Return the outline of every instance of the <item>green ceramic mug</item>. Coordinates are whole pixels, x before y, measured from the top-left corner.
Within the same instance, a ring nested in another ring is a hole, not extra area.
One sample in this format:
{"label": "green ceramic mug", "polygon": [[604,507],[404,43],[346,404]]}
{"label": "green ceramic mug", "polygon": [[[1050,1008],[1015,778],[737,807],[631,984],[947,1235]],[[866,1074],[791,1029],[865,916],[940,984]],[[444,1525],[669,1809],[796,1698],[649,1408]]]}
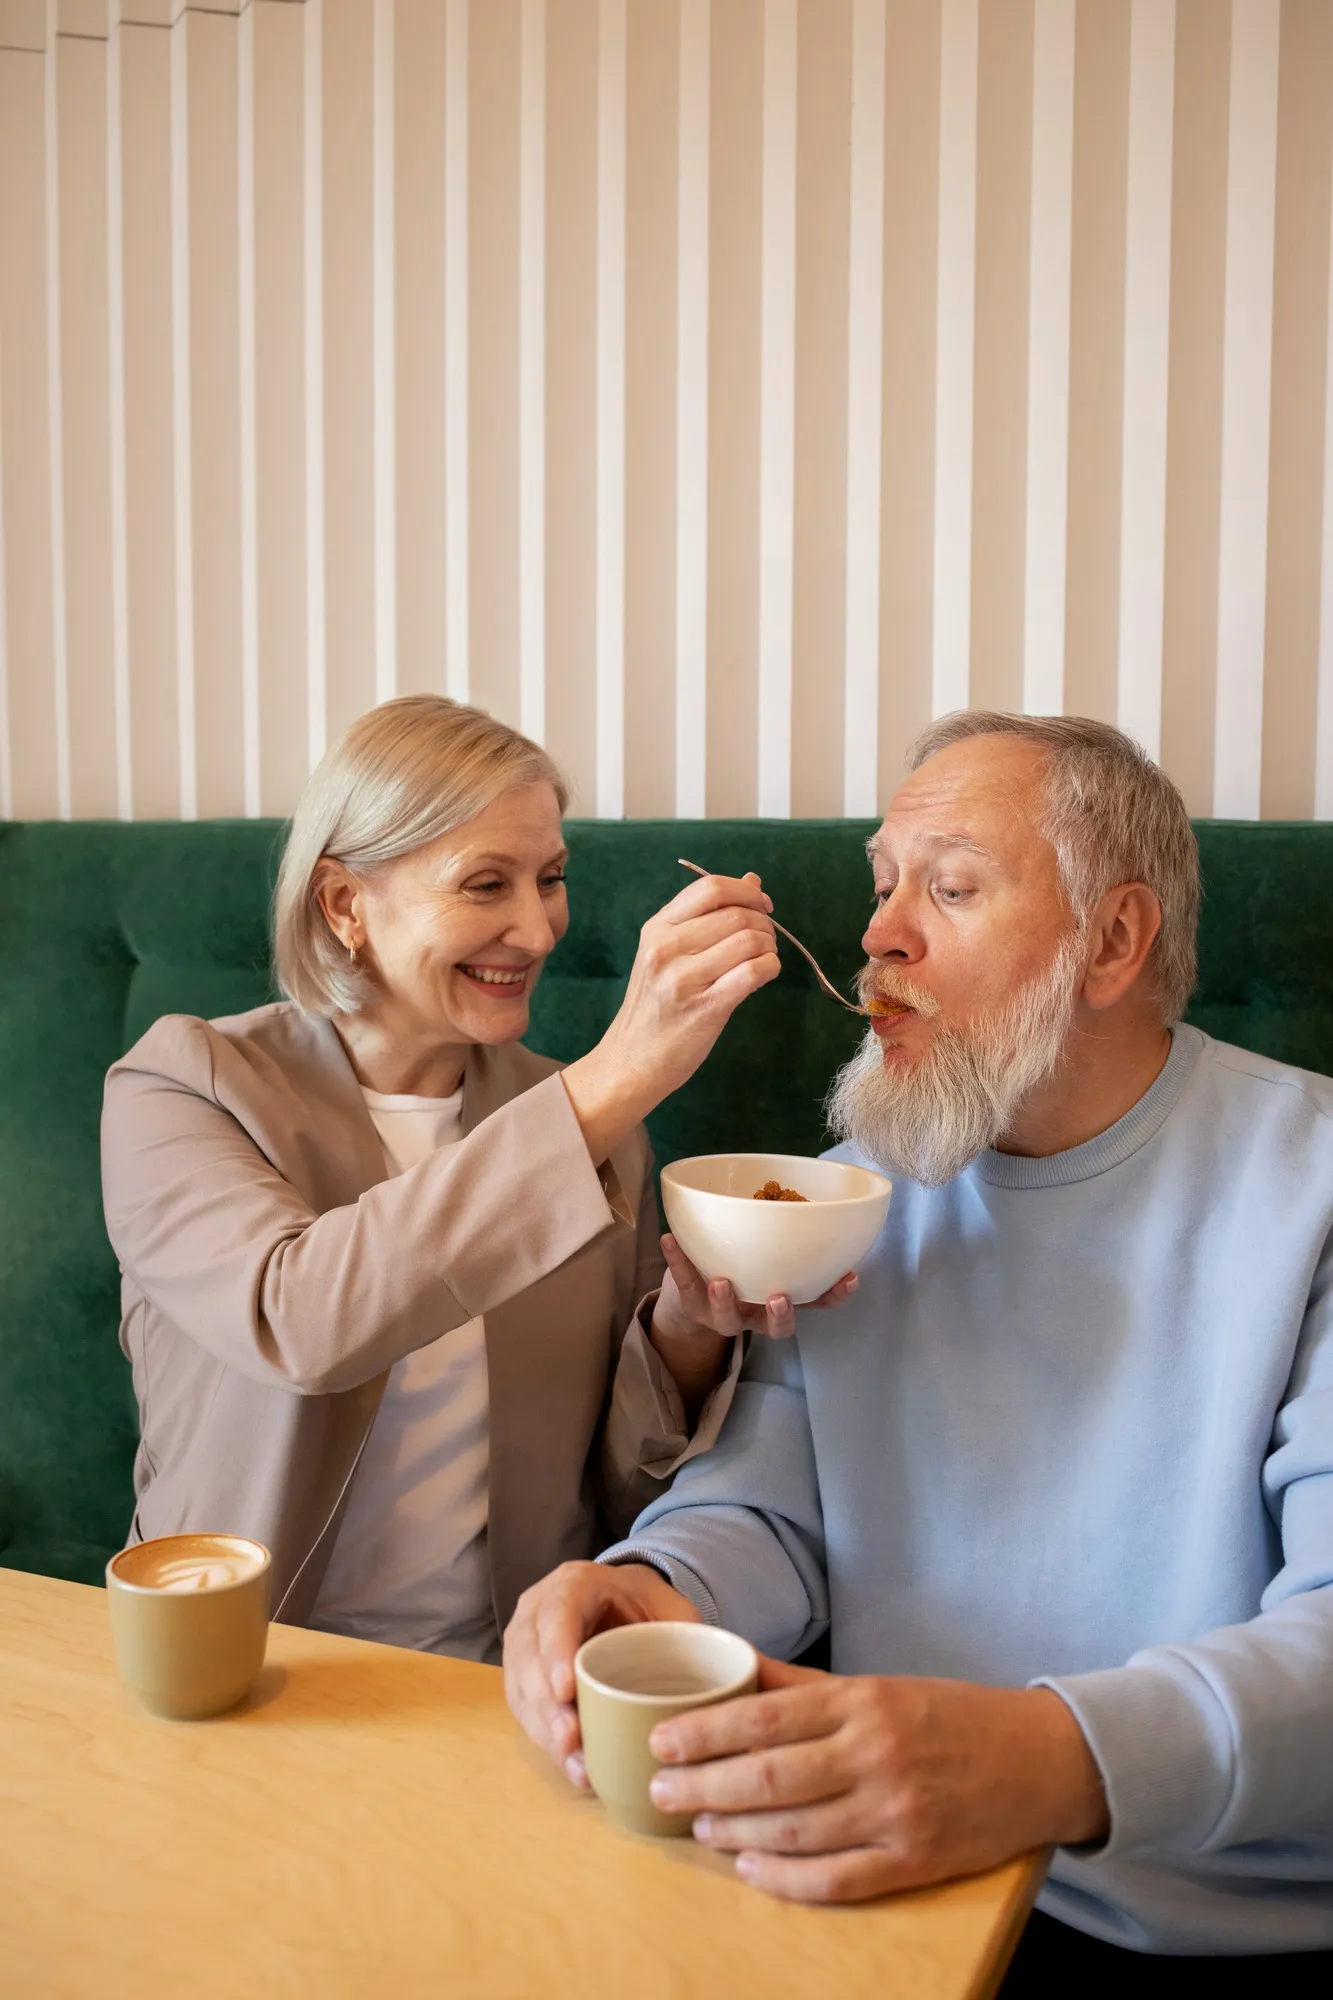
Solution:
{"label": "green ceramic mug", "polygon": [[589,1782],[611,1817],[631,1832],[652,1835],[684,1835],[690,1831],[692,1815],[662,1813],[651,1803],[649,1785],[660,1764],[648,1747],[655,1724],[671,1716],[754,1692],[758,1678],[758,1657],[753,1647],[738,1635],[705,1625],[683,1622],[632,1624],[604,1632],[585,1642],[574,1658],[578,1710]]}

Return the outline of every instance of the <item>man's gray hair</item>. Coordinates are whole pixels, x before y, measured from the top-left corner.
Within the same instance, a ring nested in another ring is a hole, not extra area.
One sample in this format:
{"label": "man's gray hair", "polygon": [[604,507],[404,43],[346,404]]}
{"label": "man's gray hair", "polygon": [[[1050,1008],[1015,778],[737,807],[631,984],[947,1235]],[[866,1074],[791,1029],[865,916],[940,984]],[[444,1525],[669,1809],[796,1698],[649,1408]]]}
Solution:
{"label": "man's gray hair", "polygon": [[1131,737],[1106,723],[1079,717],[1035,716],[976,710],[954,712],[932,723],[913,741],[906,759],[910,771],[953,743],[980,736],[1013,735],[1045,747],[1047,806],[1041,829],[1054,848],[1064,892],[1077,918],[1083,922],[1110,887],[1140,881],[1152,890],[1161,905],[1162,923],[1150,957],[1164,1021],[1171,1025],[1183,1016],[1197,978],[1197,929],[1200,892],[1198,846],[1183,798],[1171,780]]}

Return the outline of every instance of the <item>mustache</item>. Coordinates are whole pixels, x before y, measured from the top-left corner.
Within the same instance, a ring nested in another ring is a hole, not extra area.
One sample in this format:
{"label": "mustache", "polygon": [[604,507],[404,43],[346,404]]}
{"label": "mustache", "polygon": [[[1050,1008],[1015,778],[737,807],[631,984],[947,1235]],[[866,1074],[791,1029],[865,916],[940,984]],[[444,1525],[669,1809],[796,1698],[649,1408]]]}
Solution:
{"label": "mustache", "polygon": [[877,1003],[879,1007],[890,1006],[903,1006],[915,1011],[924,1018],[933,1019],[942,1013],[942,1005],[935,996],[891,968],[870,963],[865,966],[857,977],[857,993],[861,1005],[869,1010]]}

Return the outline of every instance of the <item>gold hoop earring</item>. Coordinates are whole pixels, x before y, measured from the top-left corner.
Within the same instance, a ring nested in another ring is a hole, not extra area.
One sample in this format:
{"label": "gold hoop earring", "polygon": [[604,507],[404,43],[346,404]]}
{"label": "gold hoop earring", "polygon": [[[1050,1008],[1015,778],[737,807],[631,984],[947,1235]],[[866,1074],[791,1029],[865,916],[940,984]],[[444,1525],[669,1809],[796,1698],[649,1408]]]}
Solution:
{"label": "gold hoop earring", "polygon": [[357,952],[358,948],[355,943],[349,943],[348,947],[349,963],[352,969],[356,969],[357,963]]}

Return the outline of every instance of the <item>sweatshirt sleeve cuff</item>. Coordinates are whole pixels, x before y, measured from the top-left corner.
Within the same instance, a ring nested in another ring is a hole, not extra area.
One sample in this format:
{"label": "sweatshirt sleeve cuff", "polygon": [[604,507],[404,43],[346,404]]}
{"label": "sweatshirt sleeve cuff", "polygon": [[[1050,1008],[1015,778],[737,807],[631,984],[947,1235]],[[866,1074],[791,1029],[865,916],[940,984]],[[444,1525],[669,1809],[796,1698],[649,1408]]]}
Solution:
{"label": "sweatshirt sleeve cuff", "polygon": [[604,1551],[596,1558],[597,1562],[614,1566],[625,1564],[642,1564],[655,1568],[698,1612],[703,1622],[713,1626],[721,1626],[719,1611],[711,1593],[697,1573],[676,1558],[643,1546],[631,1540],[626,1540]]}
{"label": "sweatshirt sleeve cuff", "polygon": [[1108,1840],[1094,1850],[1098,1861],[1140,1850],[1199,1851],[1222,1819],[1231,1790],[1234,1748],[1224,1712],[1212,1691],[1185,1659],[1157,1652],[1152,1661],[1069,1676],[1041,1677],[1029,1685],[1050,1688],[1071,1708],[1098,1766],[1106,1792],[1110,1824]]}

